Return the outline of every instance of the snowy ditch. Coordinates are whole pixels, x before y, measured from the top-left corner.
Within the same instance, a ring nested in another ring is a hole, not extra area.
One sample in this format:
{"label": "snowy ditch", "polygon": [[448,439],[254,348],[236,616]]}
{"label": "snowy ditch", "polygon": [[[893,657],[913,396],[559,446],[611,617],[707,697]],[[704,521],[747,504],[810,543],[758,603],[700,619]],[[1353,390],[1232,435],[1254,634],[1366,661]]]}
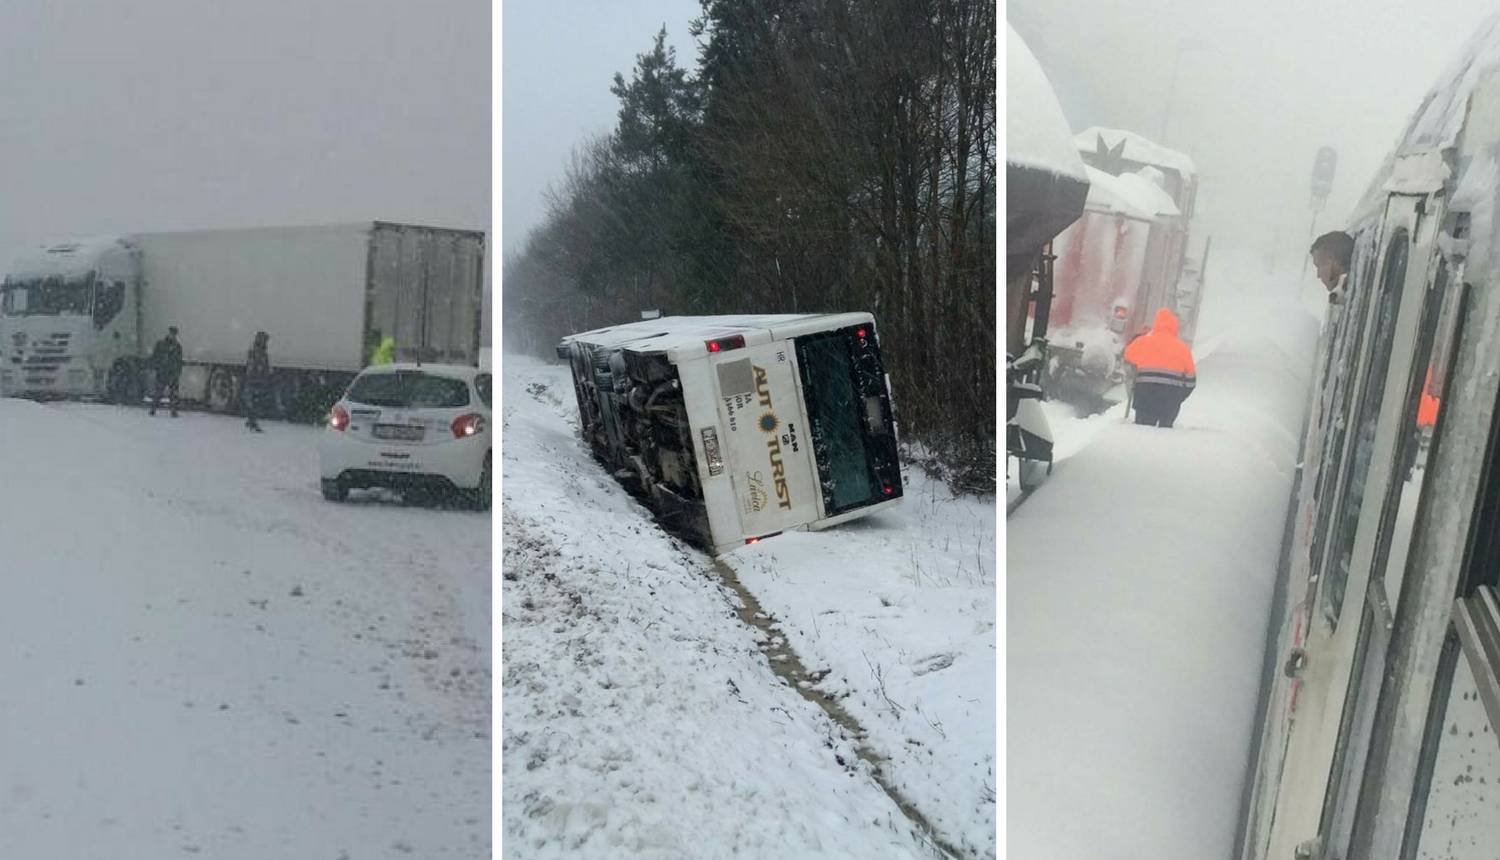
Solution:
{"label": "snowy ditch", "polygon": [[955,500],[919,475],[910,476],[907,503],[894,511],[822,533],[783,534],[714,561],[663,532],[644,509],[595,464],[576,434],[568,370],[507,356],[505,386],[502,739],[504,857],[713,856],[902,857],[995,856],[994,501]]}
{"label": "snowy ditch", "polygon": [[731,566],[716,559],[713,566],[723,582],[733,590],[741,601],[737,610],[740,621],[766,634],[761,644],[773,672],[806,699],[821,708],[830,720],[846,730],[855,741],[855,752],[870,768],[870,775],[919,832],[947,857],[960,857],[962,852],[944,841],[926,818],[900,791],[886,773],[889,761],[866,742],[869,733],[839,703],[835,698],[819,689],[816,684],[827,676],[830,670],[808,671],[800,658],[787,642],[775,619],[765,613],[754,596],[741,582]]}

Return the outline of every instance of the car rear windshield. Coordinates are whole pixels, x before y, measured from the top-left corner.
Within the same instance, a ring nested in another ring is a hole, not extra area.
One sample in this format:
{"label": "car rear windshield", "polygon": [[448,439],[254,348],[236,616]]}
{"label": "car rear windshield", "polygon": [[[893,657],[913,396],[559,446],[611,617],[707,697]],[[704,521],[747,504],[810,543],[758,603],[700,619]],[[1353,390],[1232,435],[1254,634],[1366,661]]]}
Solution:
{"label": "car rear windshield", "polygon": [[367,374],[357,379],[346,396],[349,401],[365,405],[401,408],[458,408],[470,405],[469,385],[462,380],[432,375],[419,371],[398,371]]}

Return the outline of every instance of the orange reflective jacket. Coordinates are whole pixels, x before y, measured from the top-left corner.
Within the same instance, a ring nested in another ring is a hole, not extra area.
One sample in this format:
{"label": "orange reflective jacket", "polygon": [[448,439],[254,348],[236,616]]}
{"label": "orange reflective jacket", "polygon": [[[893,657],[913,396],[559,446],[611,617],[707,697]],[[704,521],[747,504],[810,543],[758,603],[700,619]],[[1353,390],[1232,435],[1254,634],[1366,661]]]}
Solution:
{"label": "orange reflective jacket", "polygon": [[1417,415],[1417,423],[1419,427],[1431,428],[1435,425],[1438,415],[1440,404],[1440,400],[1431,393],[1432,379],[1432,370],[1429,366],[1426,377]]}
{"label": "orange reflective jacket", "polygon": [[1177,317],[1168,309],[1162,308],[1157,312],[1155,323],[1149,332],[1131,342],[1124,351],[1124,360],[1137,368],[1136,383],[1156,383],[1193,390],[1195,384],[1195,367],[1189,347],[1176,336],[1179,328]]}

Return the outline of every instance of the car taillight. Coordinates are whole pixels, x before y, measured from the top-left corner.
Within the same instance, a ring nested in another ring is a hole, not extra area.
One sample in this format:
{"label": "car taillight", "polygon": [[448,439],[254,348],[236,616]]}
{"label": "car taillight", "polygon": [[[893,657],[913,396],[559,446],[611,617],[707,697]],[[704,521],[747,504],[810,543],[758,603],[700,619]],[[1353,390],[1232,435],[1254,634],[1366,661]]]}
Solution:
{"label": "car taillight", "polygon": [[732,349],[741,348],[745,346],[745,339],[743,335],[736,335],[705,342],[708,353],[717,353]]}
{"label": "car taillight", "polygon": [[342,431],[346,429],[350,423],[350,417],[347,411],[339,405],[333,406],[329,416],[329,426],[335,430]]}
{"label": "car taillight", "polygon": [[456,438],[464,438],[476,435],[485,429],[485,419],[477,413],[470,413],[457,417],[452,423],[452,432]]}

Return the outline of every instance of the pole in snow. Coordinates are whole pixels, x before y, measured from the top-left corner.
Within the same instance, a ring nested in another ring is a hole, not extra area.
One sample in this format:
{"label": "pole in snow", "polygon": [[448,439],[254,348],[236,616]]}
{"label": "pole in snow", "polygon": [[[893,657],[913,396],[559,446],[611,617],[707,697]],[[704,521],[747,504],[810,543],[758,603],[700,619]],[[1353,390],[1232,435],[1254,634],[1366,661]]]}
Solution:
{"label": "pole in snow", "polygon": [[[1310,246],[1315,236],[1316,226],[1319,214],[1324,208],[1332,187],[1337,165],[1337,152],[1331,147],[1326,146],[1319,149],[1316,155],[1310,184],[1312,219],[1309,230],[1308,245]],[[1310,254],[1304,253],[1302,269],[1297,282],[1297,299],[1299,303],[1304,286],[1307,265]]]}

